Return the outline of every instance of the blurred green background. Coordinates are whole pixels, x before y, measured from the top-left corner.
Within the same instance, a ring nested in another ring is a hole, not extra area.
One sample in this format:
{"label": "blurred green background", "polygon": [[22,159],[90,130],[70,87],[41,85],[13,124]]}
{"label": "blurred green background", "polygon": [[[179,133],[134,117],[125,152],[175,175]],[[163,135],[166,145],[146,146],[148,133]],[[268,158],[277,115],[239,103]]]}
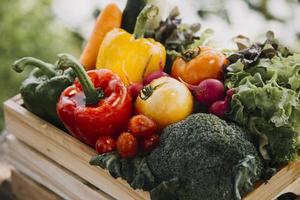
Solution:
{"label": "blurred green background", "polygon": [[0,0],[0,60],[1,64],[0,69],[0,100],[1,104],[0,109],[0,130],[2,130],[4,125],[3,118],[3,109],[2,102],[18,93],[18,90],[21,82],[28,73],[18,74],[12,71],[10,67],[13,61],[24,56],[33,56],[49,62],[55,62],[57,53],[66,52],[70,52],[76,55],[79,54],[82,41],[76,34],[67,29],[57,21],[49,8],[50,8],[52,1],[48,0],[29,1],[27,0]]}
{"label": "blurred green background", "polygon": [[[125,0],[0,0],[0,104],[0,131],[4,128],[2,103],[9,98],[17,94],[21,82],[26,76],[28,71],[22,74],[18,74],[12,71],[10,67],[14,60],[26,56],[32,56],[51,63],[55,62],[57,53],[68,52],[78,56],[80,53],[85,38],[87,38],[92,28],[95,16],[102,7],[109,2],[115,2],[122,8],[126,2]],[[215,29],[217,41],[228,41],[238,33],[247,34],[256,39],[263,35],[269,29],[274,29],[275,33],[279,35],[279,38],[295,51],[300,51],[300,0],[203,0],[199,1],[189,0],[184,1],[180,0],[148,0],[159,5],[161,7],[166,6],[169,10],[172,9],[172,5],[178,5],[185,21],[197,21],[201,23],[203,28],[211,28]]]}

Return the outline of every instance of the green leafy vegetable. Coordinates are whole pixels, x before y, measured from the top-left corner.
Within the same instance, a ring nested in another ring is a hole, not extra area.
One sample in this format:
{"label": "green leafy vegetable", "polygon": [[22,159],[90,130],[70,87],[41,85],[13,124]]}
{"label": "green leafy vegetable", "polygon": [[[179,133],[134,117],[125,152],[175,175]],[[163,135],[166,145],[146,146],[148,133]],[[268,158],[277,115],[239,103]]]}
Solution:
{"label": "green leafy vegetable", "polygon": [[182,54],[188,50],[204,45],[208,42],[213,33],[213,29],[206,29],[199,34],[201,27],[199,23],[190,24],[186,24],[182,23],[182,21],[179,17],[180,14],[177,6],[170,13],[168,17],[167,17],[165,21],[161,21],[159,26],[154,30],[147,30],[146,36],[153,38],[161,43],[166,47],[167,53],[167,59],[166,66],[164,71],[170,74],[172,64],[175,59]]}
{"label": "green leafy vegetable", "polygon": [[[227,58],[230,62],[231,63],[235,63],[239,60],[242,62],[246,69],[258,63],[260,59],[267,58],[271,59],[275,56],[279,56],[286,57],[292,54],[290,52],[286,47],[278,43],[280,42],[274,37],[274,33],[270,31],[266,33],[267,40],[263,43],[256,43],[248,47],[247,48],[247,43],[249,42],[247,38],[243,36],[238,36],[236,42],[239,48],[239,51],[233,53]],[[245,42],[246,39],[246,44]]]}
{"label": "green leafy vegetable", "polygon": [[149,29],[148,34],[148,36],[152,37],[157,41],[161,42],[166,48],[169,51],[175,50],[176,52],[180,53],[184,51],[188,48],[189,45],[193,44],[195,39],[200,39],[199,37],[195,35],[200,29],[200,24],[192,24],[190,25],[186,24],[182,24],[182,20],[177,17],[180,15],[178,8],[179,7],[175,7],[170,13],[166,20],[161,22],[158,28],[155,30],[151,32]]}
{"label": "green leafy vegetable", "polygon": [[104,169],[108,170],[112,177],[116,178],[120,177],[128,182],[131,187],[135,189],[142,189],[148,191],[154,188],[158,184],[156,181],[149,168],[145,157],[136,157],[132,159],[123,159],[119,157],[118,153],[114,152],[95,156],[91,160],[89,164],[99,166]]}
{"label": "green leafy vegetable", "polygon": [[258,136],[259,150],[264,159],[270,161],[271,165],[276,166],[290,162],[296,159],[300,143],[300,103],[299,99],[300,83],[300,54],[291,55],[287,49],[281,46],[270,32],[264,46],[259,46],[260,50],[246,49],[233,55],[241,55],[237,60],[231,59],[232,64],[227,67],[226,86],[230,88],[235,88],[236,94],[232,97],[231,110],[227,117],[248,128],[250,132]]}

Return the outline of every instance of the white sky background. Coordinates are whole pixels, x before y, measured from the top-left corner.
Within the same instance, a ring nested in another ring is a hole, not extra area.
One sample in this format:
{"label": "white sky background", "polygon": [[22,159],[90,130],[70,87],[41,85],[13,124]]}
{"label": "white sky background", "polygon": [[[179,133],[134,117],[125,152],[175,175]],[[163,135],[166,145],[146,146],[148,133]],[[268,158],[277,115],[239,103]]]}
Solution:
{"label": "white sky background", "polygon": [[[268,21],[258,13],[248,8],[248,6],[242,0],[226,0],[226,8],[230,10],[229,14],[232,21],[232,25],[228,25],[224,20],[217,16],[210,16],[204,20],[199,18],[196,12],[199,8],[214,8],[217,4],[211,3],[219,0],[212,1],[212,0],[201,1],[189,0],[151,0],[160,4],[159,6],[164,12],[164,17],[176,4],[179,7],[183,21],[189,23],[196,22],[200,22],[203,29],[210,28],[214,29],[215,33],[213,38],[218,47],[232,47],[231,39],[238,34],[242,34],[254,39],[255,40],[261,38],[267,30],[273,30],[278,38],[287,44],[288,46],[295,47],[295,43],[296,39],[295,32],[300,32],[300,3],[298,6],[288,7],[284,0],[271,0],[270,4],[271,12],[276,16],[289,19],[287,25],[276,21]],[[88,37],[93,27],[94,22],[92,15],[95,8],[100,8],[111,2],[116,2],[122,10],[127,0],[54,0],[53,9],[58,18],[67,26],[80,32],[86,38]]]}

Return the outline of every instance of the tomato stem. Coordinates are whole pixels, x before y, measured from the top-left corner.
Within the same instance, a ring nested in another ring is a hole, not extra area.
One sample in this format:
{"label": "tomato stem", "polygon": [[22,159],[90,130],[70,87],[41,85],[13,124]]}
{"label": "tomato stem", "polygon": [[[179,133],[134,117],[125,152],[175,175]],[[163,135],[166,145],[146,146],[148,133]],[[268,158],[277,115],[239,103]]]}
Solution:
{"label": "tomato stem", "polygon": [[161,83],[154,87],[153,88],[150,84],[146,86],[142,89],[140,94],[140,98],[145,101],[146,100],[152,95],[154,91],[166,83]]}
{"label": "tomato stem", "polygon": [[192,49],[190,49],[186,51],[181,54],[181,58],[186,62],[188,62],[195,58],[196,57],[201,53],[201,49],[199,46],[198,48]]}

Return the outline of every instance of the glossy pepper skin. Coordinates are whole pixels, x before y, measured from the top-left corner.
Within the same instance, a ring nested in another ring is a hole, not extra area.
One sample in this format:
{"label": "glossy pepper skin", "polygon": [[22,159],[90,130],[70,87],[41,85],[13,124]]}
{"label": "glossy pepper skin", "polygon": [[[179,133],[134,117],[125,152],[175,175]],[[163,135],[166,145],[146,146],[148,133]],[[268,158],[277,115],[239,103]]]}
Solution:
{"label": "glossy pepper skin", "polygon": [[75,75],[71,69],[65,70],[61,70],[59,66],[46,63],[38,59],[30,57],[25,57],[16,61],[12,66],[13,70],[19,73],[23,72],[26,67],[30,66],[35,67],[32,71],[28,77],[22,84],[20,88],[20,92],[24,102],[25,107],[30,111],[35,114],[53,124],[61,128],[64,126],[60,121],[57,115],[56,110],[56,105],[58,101],[60,95],[62,91],[73,83],[75,78]]}
{"label": "glossy pepper skin", "polygon": [[127,86],[132,83],[141,83],[146,75],[152,72],[161,70],[161,68],[165,65],[166,57],[166,51],[163,45],[150,38],[143,38],[145,27],[147,20],[155,16],[158,11],[157,7],[149,5],[143,9],[138,17],[135,29],[134,34],[131,34],[122,29],[115,29],[109,32],[104,39],[99,51],[96,67],[97,69],[104,68],[110,69],[120,76],[122,80]]}
{"label": "glossy pepper skin", "polygon": [[110,70],[107,69],[93,70],[85,72],[83,67],[73,56],[66,54],[61,54],[59,63],[62,68],[72,67],[78,78],[75,80],[74,84],[64,90],[61,95],[57,107],[57,112],[60,118],[70,133],[75,137],[94,148],[97,140],[101,136],[116,136],[121,133],[124,128],[127,124],[132,114],[132,100],[125,86],[117,75]]}

